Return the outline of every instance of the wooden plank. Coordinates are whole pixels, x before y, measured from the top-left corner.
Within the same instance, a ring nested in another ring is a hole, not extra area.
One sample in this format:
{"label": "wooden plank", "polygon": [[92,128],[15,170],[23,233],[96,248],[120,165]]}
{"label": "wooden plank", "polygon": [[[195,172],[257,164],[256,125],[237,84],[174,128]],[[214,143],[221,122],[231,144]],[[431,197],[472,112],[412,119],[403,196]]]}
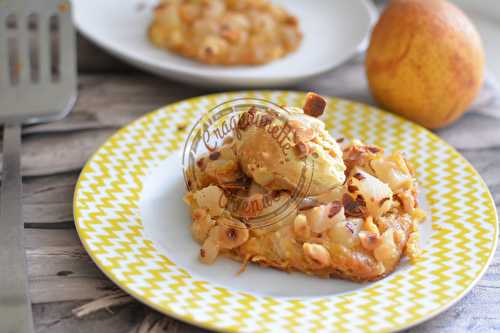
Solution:
{"label": "wooden plank", "polygon": [[24,223],[38,225],[36,224],[58,223],[69,222],[73,221],[73,212],[71,203],[45,203],[43,204],[28,204],[23,206]]}
{"label": "wooden plank", "polygon": [[[79,98],[72,113],[66,119],[52,124],[68,124],[72,125],[85,123],[92,126],[97,123],[103,126],[121,127],[140,116],[157,108],[176,101],[206,93],[206,90],[195,88],[189,88],[184,85],[165,80],[145,74],[139,74],[132,76],[110,75],[84,75],[79,78]],[[42,125],[36,125],[29,128],[38,128]]]}
{"label": "wooden plank", "polygon": [[33,307],[33,313],[35,325],[37,329],[37,333],[85,333],[94,332],[98,333],[102,332],[111,333],[132,333],[132,328],[140,323],[144,316],[144,308],[138,304],[134,306],[113,309],[112,312],[101,312],[83,319],[77,319],[71,314],[71,310],[81,304],[81,302],[61,302],[63,303],[38,304]]}
{"label": "wooden plank", "polygon": [[62,134],[58,133],[26,137],[23,141],[23,148],[21,160],[22,165],[21,172],[24,177],[43,176],[75,171],[79,171],[87,160],[97,149],[114,131],[112,130],[100,130],[98,131],[92,131],[68,133]]}
{"label": "wooden plank", "polygon": [[75,230],[56,230],[26,229],[25,233],[27,262],[30,279],[30,289],[33,303],[41,303],[95,299],[104,296],[117,289],[113,283],[104,276],[86,253],[79,240]]}
{"label": "wooden plank", "polygon": [[25,242],[25,246],[26,250],[34,250],[42,248],[65,247],[77,247],[82,245],[75,229],[46,230],[42,229],[25,229],[24,232]]}
{"label": "wooden plank", "polygon": [[27,250],[27,258],[29,275],[34,279],[38,279],[47,277],[76,278],[98,278],[103,280],[104,276],[87,254],[82,246],[78,246],[52,247],[45,247]]}
{"label": "wooden plank", "polygon": [[83,319],[78,319],[72,315],[71,310],[82,304],[81,300],[80,302],[67,302],[44,304],[37,304],[33,306],[33,313],[36,330],[37,333],[88,333],[92,332],[99,333],[103,332],[110,333],[136,333],[131,330],[141,323],[147,310],[141,305],[137,303],[131,306],[118,308],[114,308],[110,311],[104,311],[94,314]]}
{"label": "wooden plank", "polygon": [[55,134],[35,136],[31,136],[24,139],[22,159],[22,175],[31,176],[48,175],[72,171],[77,171],[81,169],[84,164],[97,149],[114,131],[110,130],[102,130],[98,131],[92,130],[91,131],[60,134]]}
{"label": "wooden plank", "polygon": [[88,300],[105,296],[116,290],[116,287],[108,280],[100,278],[56,278],[47,277],[41,278],[30,279],[30,293],[33,304],[67,301],[82,300]]}
{"label": "wooden plank", "polygon": [[79,172],[74,172],[42,177],[26,178],[23,179],[23,205],[36,204],[45,204],[62,203],[71,204],[73,198],[74,188],[78,178]]}
{"label": "wooden plank", "polygon": [[125,63],[101,49],[79,33],[77,35],[77,43],[78,55],[77,59],[78,63],[78,71],[81,73],[90,73],[97,72],[101,73],[106,72],[120,72],[129,74],[138,71],[135,68]]}
{"label": "wooden plank", "polygon": [[[40,332],[48,332],[52,333],[73,332],[132,332],[145,318],[153,313],[156,318],[161,318],[155,312],[138,303],[134,303],[121,307],[113,308],[109,311],[100,311],[82,319],[77,319],[71,315],[71,310],[81,305],[83,302],[62,302],[64,303],[37,304],[33,306],[35,322]],[[498,316],[498,305],[497,300],[500,292],[498,288],[484,286],[480,283],[461,301],[455,306],[427,322],[405,331],[414,333],[435,332],[455,333],[460,332],[496,332],[500,324],[500,320]],[[207,332],[205,330],[186,324],[170,318],[165,333],[182,332]],[[498,274],[498,268],[492,267]]]}

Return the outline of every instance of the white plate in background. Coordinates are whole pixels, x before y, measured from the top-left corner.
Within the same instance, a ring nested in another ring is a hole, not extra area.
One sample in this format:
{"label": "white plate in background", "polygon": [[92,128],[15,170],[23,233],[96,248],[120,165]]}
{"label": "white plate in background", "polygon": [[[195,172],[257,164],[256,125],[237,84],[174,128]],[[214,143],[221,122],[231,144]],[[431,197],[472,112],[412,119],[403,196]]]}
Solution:
{"label": "white plate in background", "polygon": [[134,0],[130,1],[114,0],[73,0],[75,23],[80,32],[106,50],[118,57],[140,68],[165,77],[188,83],[216,88],[227,87],[266,87],[290,85],[327,71],[342,63],[364,48],[371,27],[376,18],[376,10],[369,0],[273,0],[273,3],[281,4],[290,12],[298,17],[304,38],[299,50],[285,57],[266,65],[229,67],[205,65],[157,48],[150,43],[146,34],[147,28],[152,18],[152,11],[158,0]]}

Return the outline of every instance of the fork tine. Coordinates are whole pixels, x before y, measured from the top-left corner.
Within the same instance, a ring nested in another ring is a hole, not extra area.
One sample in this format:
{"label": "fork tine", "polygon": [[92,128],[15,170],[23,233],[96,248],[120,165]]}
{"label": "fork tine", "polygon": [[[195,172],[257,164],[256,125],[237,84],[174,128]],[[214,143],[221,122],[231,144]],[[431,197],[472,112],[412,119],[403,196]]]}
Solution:
{"label": "fork tine", "polygon": [[38,18],[38,28],[37,37],[38,41],[39,73],[39,82],[45,82],[50,81],[51,77],[51,71],[50,50],[51,44],[50,37],[49,14],[40,12]]}
{"label": "fork tine", "polygon": [[9,69],[8,58],[7,31],[6,26],[6,20],[9,13],[5,10],[0,10],[0,87],[5,88],[10,85]]}

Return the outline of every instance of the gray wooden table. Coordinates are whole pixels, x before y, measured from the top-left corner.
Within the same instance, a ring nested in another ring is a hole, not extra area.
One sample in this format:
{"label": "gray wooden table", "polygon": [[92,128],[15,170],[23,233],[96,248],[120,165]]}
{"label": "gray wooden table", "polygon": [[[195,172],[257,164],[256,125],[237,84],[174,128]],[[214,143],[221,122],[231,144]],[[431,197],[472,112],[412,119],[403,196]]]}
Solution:
{"label": "gray wooden table", "polygon": [[[27,252],[36,330],[41,333],[80,332],[102,332],[111,333],[136,332],[146,316],[151,321],[161,317],[137,302],[114,308],[110,311],[100,311],[80,319],[74,316],[70,310],[88,301],[114,292],[117,288],[103,276],[84,251],[76,234],[72,216],[72,201],[74,186],[83,164],[89,157],[114,131],[140,116],[165,104],[209,92],[210,91],[187,86],[140,72],[107,55],[80,36],[79,41],[79,99],[73,112],[64,120],[55,123],[32,126],[24,128],[23,143],[22,168],[24,187],[23,201]],[[486,274],[464,299],[436,318],[410,330],[412,332],[485,332],[500,331],[500,256],[498,252]],[[348,63],[340,69],[294,88],[304,90],[312,90],[369,103],[374,102],[368,97],[366,83],[359,72],[354,70],[354,63]],[[500,146],[489,149],[460,151],[483,176],[493,194],[498,209],[500,202]],[[165,332],[201,332],[202,330],[173,319],[164,319],[163,324]]]}

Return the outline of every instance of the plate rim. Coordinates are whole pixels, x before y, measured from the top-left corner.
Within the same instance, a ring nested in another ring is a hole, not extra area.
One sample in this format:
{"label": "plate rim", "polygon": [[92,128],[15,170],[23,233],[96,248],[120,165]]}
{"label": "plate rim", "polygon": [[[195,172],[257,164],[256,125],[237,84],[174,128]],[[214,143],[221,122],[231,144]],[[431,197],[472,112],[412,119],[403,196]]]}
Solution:
{"label": "plate rim", "polygon": [[[365,10],[370,20],[368,27],[363,38],[348,52],[345,58],[336,62],[330,62],[324,66],[318,67],[315,71],[296,75],[281,75],[275,78],[260,79],[243,75],[235,77],[231,75],[225,75],[220,78],[218,76],[196,73],[196,71],[187,71],[180,69],[176,69],[174,65],[169,65],[168,61],[164,62],[164,66],[133,56],[122,50],[112,47],[102,38],[93,34],[86,29],[77,18],[76,7],[73,3],[73,20],[76,27],[81,34],[101,48],[125,62],[131,65],[155,75],[187,83],[194,83],[199,86],[205,86],[211,83],[216,83],[220,86],[225,87],[272,87],[287,83],[290,84],[300,82],[320,75],[328,72],[342,65],[366,49],[372,29],[378,17],[378,11],[374,4],[368,0],[357,0]],[[201,81],[194,81],[201,79],[207,80],[207,82]]]}
{"label": "plate rim", "polygon": [[[202,95],[185,99],[162,106],[143,115],[122,127],[110,136],[92,155],[86,162],[78,177],[73,196],[73,214],[76,230],[84,249],[102,273],[121,289],[138,301],[159,312],[176,319],[195,326],[219,332],[232,332],[236,333],[244,331],[232,328],[228,329],[206,322],[194,320],[185,315],[179,314],[168,308],[163,308],[129,288],[128,284],[123,284],[110,272],[105,269],[102,262],[90,248],[82,233],[78,215],[79,211],[76,209],[83,177],[96,158],[110,141],[126,132],[134,125],[161,112],[166,108],[171,108],[184,103],[220,96],[229,96],[253,93],[301,94],[305,95],[306,91],[294,90],[238,90],[240,91],[221,92]],[[440,306],[433,311],[420,318],[379,331],[382,332],[396,332],[413,327],[431,319],[450,308],[463,298],[478,282],[482,278],[489,267],[497,249],[499,232],[499,222],[497,209],[490,191],[482,176],[468,160],[451,145],[429,130],[405,118],[368,104],[338,97],[324,95],[329,99],[367,107],[392,116],[418,127],[428,135],[436,139],[454,152],[458,158],[470,168],[478,178],[480,186],[485,192],[495,218],[492,247],[487,259],[473,280],[459,293],[454,297],[450,298],[448,302]],[[243,293],[251,294],[251,292],[243,291]],[[352,293],[359,292],[355,289]]]}

